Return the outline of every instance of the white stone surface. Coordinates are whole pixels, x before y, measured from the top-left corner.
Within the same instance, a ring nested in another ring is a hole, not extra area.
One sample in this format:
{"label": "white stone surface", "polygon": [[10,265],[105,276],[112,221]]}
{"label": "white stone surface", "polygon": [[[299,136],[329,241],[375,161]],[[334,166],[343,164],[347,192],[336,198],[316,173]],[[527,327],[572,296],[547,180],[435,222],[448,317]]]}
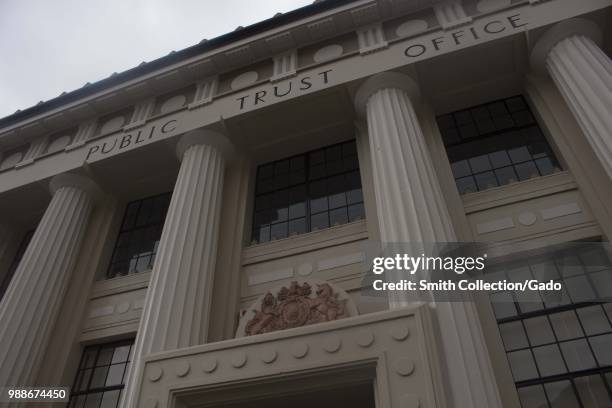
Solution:
{"label": "white stone surface", "polygon": [[[457,240],[452,224],[433,166],[430,154],[410,96],[416,100],[419,94],[417,86],[411,78],[401,74],[389,72],[373,76],[365,82],[356,93],[356,110],[366,113],[378,218],[380,226],[381,242],[386,243],[421,243],[452,242]],[[491,363],[477,313],[473,302],[439,302],[435,304],[446,362],[446,375],[452,390],[452,406],[485,408],[502,407]],[[410,307],[410,303],[402,292],[389,293],[390,308]],[[399,280],[402,276],[388,276],[388,280]]]}
{"label": "white stone surface", "polygon": [[93,198],[86,188],[79,188],[79,185],[88,186],[91,182],[76,176],[65,176],[52,181],[53,197],[30,242],[0,305],[0,385],[31,385],[48,342],[62,302],[93,206]]}

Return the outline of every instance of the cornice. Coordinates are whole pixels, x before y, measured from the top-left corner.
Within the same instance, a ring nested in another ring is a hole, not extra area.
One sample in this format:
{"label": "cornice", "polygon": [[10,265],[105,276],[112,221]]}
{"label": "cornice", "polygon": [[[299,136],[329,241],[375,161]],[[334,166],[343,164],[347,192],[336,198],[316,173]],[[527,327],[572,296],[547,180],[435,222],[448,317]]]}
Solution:
{"label": "cornice", "polygon": [[98,81],[6,117],[0,120],[0,140],[12,136],[27,139],[60,130],[70,124],[74,125],[93,116],[105,113],[112,107],[124,106],[175,88],[195,83],[199,80],[233,70],[253,63],[271,58],[278,54],[354,31],[361,26],[373,23],[382,19],[409,13],[433,6],[440,0],[325,0],[272,18],[221,36],[169,54],[160,58]]}

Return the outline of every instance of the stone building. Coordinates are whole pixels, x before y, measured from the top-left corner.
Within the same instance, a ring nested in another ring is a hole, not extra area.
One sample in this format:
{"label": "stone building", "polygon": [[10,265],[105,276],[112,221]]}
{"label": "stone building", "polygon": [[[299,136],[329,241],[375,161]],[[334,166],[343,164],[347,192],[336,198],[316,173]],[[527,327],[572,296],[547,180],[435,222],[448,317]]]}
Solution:
{"label": "stone building", "polygon": [[376,300],[363,292],[370,246],[401,242],[495,242],[495,257],[525,262],[502,270],[508,279],[538,276],[542,264],[530,255],[562,243],[609,241],[612,231],[612,0],[326,0],[194,45],[0,119],[0,385],[70,385],[70,407],[354,406],[359,407],[612,407],[612,306],[592,299],[612,298],[611,268],[604,256],[594,264],[595,253],[575,251],[571,270],[552,265],[552,274],[568,288],[566,300],[555,303],[510,292],[476,295],[468,302],[412,302],[402,293]]}

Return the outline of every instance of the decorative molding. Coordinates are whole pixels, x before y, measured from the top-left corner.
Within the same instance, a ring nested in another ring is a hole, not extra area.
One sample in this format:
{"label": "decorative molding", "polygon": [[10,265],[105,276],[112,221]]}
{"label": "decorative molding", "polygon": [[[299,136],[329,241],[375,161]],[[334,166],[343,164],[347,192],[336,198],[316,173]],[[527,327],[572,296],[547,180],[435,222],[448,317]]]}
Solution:
{"label": "decorative molding", "polygon": [[30,143],[30,145],[23,158],[20,162],[15,165],[16,169],[17,168],[23,167],[32,163],[41,155],[45,152],[47,146],[49,141],[49,136],[45,136],[36,139]]}
{"label": "decorative molding", "polygon": [[78,128],[76,134],[71,143],[64,150],[68,151],[72,150],[84,145],[94,134],[97,127],[97,119],[93,119],[81,123]]}
{"label": "decorative molding", "polygon": [[319,49],[313,54],[313,59],[316,63],[320,63],[332,60],[338,58],[343,54],[344,50],[341,44],[330,44]]}
{"label": "decorative molding", "polygon": [[350,11],[351,17],[353,21],[356,26],[361,26],[369,24],[380,19],[379,3],[374,2],[361,7],[357,8]]}
{"label": "decorative molding", "polygon": [[357,34],[360,54],[366,54],[382,49],[387,48],[388,44],[385,38],[383,28],[381,24],[377,24],[375,25],[357,30]]}
{"label": "decorative molding", "polygon": [[248,279],[248,285],[252,286],[264,283],[290,278],[294,276],[294,271],[293,267],[261,273],[255,273],[249,274]]}
{"label": "decorative molding", "polygon": [[[270,396],[278,392],[278,387],[271,389],[276,383],[268,381],[282,373],[296,380],[282,388],[284,392],[295,393],[314,375],[326,384],[345,383],[349,378],[370,379],[379,378],[374,384],[382,406],[392,406],[390,396],[401,396],[407,407],[436,406],[437,398],[433,396],[442,390],[439,361],[429,326],[431,317],[427,306],[420,306],[338,320],[321,325],[314,325],[213,343],[151,355],[146,359],[143,371],[144,380],[139,387],[136,405],[149,404],[167,408],[167,401],[176,400],[180,405],[187,389],[191,400],[208,400],[214,405],[222,406],[230,402],[237,402],[235,389],[222,395],[218,392],[228,384],[228,378],[235,378],[253,385],[254,394],[250,392],[244,395],[245,400],[259,400],[261,396]],[[390,334],[401,327],[414,327],[414,335],[400,339],[393,338]],[[207,395],[214,395],[211,400]]]}
{"label": "decorative molding", "polygon": [[365,255],[363,252],[359,252],[342,256],[321,260],[317,262],[317,270],[322,271],[364,262],[365,260]]}
{"label": "decorative molding", "polygon": [[330,17],[330,18],[323,19],[306,25],[313,41],[314,40],[319,40],[323,38],[330,37],[336,32],[336,27],[334,21],[334,19]]}
{"label": "decorative molding", "polygon": [[503,230],[516,227],[515,226],[513,219],[509,217],[503,218],[486,222],[484,223],[480,223],[476,224],[476,227],[478,234],[485,234],[489,233]]}
{"label": "decorative molding", "polygon": [[440,26],[445,30],[446,30],[470,23],[473,19],[467,15],[463,7],[461,0],[450,0],[443,3],[436,4],[434,7],[434,12]]}
{"label": "decorative molding", "polygon": [[400,38],[413,36],[422,33],[428,29],[428,25],[427,21],[423,20],[409,20],[404,22],[397,26],[395,30],[395,34]]}
{"label": "decorative molding", "polygon": [[582,212],[582,210],[577,202],[573,202],[540,210],[540,214],[544,220],[549,220]]}
{"label": "decorative molding", "polygon": [[273,58],[273,74],[269,81],[274,82],[296,75],[297,69],[297,50],[291,50],[291,51],[278,55]]}
{"label": "decorative molding", "polygon": [[232,80],[230,86],[232,90],[236,90],[241,89],[253,84],[258,80],[259,76],[258,72],[251,70],[238,75]]}
{"label": "decorative molding", "polygon": [[219,77],[216,75],[205,79],[197,83],[196,91],[193,102],[191,102],[188,106],[189,109],[193,109],[197,107],[211,103],[217,91],[219,83]]}
{"label": "decorative molding", "polygon": [[130,130],[140,126],[144,125],[153,112],[155,105],[155,98],[150,98],[140,102],[135,105],[134,110],[132,116],[129,121],[124,127],[126,130]]}
{"label": "decorative molding", "polygon": [[266,333],[330,321],[357,315],[357,309],[346,292],[330,282],[311,280],[295,280],[288,286],[279,286],[259,297],[241,317],[236,336],[240,337]]}

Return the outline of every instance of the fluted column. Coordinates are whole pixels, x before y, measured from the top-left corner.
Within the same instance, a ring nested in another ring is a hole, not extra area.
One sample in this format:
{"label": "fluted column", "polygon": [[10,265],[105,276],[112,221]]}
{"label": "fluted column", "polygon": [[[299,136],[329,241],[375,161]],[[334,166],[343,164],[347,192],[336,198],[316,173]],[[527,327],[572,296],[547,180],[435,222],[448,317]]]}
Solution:
{"label": "fluted column", "polygon": [[11,245],[11,240],[13,236],[12,230],[8,226],[0,224],[0,302],[4,294],[5,289],[8,284],[11,277],[9,276],[10,270],[11,262],[8,258],[8,250]]}
{"label": "fluted column", "polygon": [[612,61],[598,46],[601,41],[601,32],[596,24],[588,20],[576,18],[562,22],[554,26],[539,39],[532,52],[531,61],[535,69],[548,72],[575,116],[582,130],[610,178],[612,178]]}
{"label": "fluted column", "polygon": [[178,145],[178,153],[182,161],[167,215],[155,262],[136,341],[133,366],[121,407],[136,407],[142,368],[142,358],[151,353],[176,349],[204,343],[207,338],[212,297],[211,293],[215,268],[225,164],[227,156],[231,154],[232,146],[223,135],[212,131],[198,130],[183,136]]}
{"label": "fluted column", "polygon": [[59,309],[68,285],[93,206],[94,198],[98,193],[97,187],[91,180],[76,175],[64,174],[52,179],[50,185],[53,196],[33,236],[0,304],[0,385],[31,385],[50,337],[51,330],[58,318]]}
{"label": "fluted column", "polygon": [[[456,241],[456,237],[445,201],[433,167],[431,157],[411,99],[418,100],[419,96],[418,87],[410,77],[401,74],[390,72],[372,76],[361,86],[356,95],[356,109],[366,116],[373,171],[374,186],[382,244],[405,243],[427,244]],[[437,302],[435,306],[446,363],[446,370],[452,390],[450,406],[480,408],[502,407],[476,310],[472,302]],[[391,309],[410,305],[400,291],[391,291],[389,300]],[[389,276],[394,281],[400,276]]]}
{"label": "fluted column", "polygon": [[[7,255],[7,251],[10,246],[11,241],[12,237],[12,229],[5,225],[0,224],[0,261]],[[2,273],[0,270],[0,277]],[[1,277],[0,280],[1,283]]]}

